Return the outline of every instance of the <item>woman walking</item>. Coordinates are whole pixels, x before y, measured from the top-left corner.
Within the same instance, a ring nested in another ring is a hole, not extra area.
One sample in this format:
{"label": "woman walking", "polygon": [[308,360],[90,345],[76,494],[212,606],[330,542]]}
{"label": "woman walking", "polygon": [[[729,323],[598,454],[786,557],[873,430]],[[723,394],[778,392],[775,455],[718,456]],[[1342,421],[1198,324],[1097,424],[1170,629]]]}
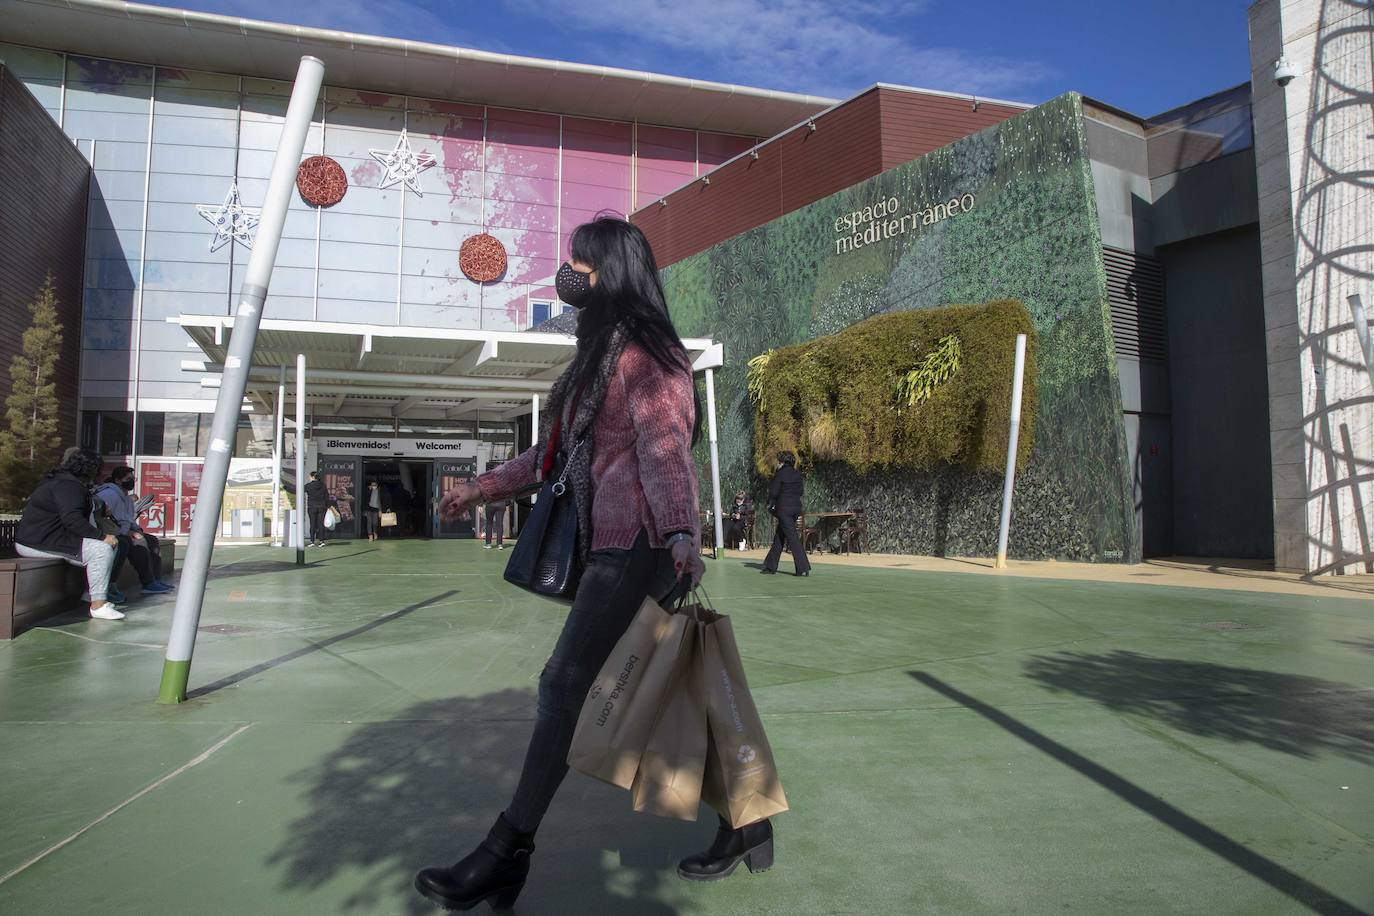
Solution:
{"label": "woman walking", "polygon": [[778,468],[772,480],[770,491],[771,510],[776,520],[775,534],[772,546],[764,561],[762,572],[766,574],[776,574],[784,542],[794,558],[795,576],[809,576],[811,567],[797,530],[797,521],[803,510],[803,478],[795,466],[795,455],[788,450],[778,454]]}
{"label": "woman walking", "polygon": [[309,480],[304,487],[307,504],[307,513],[309,520],[309,531],[310,541],[307,546],[324,547],[328,528],[324,525],[324,517],[331,501],[326,485],[320,478],[318,471],[310,471]]}
{"label": "woman walking", "polygon": [[365,514],[366,518],[368,539],[375,542],[379,537],[381,512],[390,510],[390,506],[377,480],[373,479],[369,483],[367,493]]}
{"label": "woman walking", "polygon": [[[537,444],[514,460],[445,495],[440,511],[452,518],[480,501],[499,501],[533,490],[563,454],[578,512],[578,550],[585,567],[577,594],[556,646],[540,677],[535,727],[514,797],[481,844],[451,868],[424,868],[414,882],[422,895],[447,908],[467,910],[489,899],[495,907],[511,907],[527,879],[535,832],[567,771],[567,756],[578,714],[593,680],[647,595],[662,600],[683,576],[696,583],[705,569],[699,554],[698,487],[691,451],[701,425],[690,361],[669,317],[653,254],[642,232],[624,220],[601,217],[573,231],[570,260],[556,274],[559,298],[578,309],[577,355],[552,390]],[[748,853],[771,842],[771,826],[763,821],[735,831],[725,827],[710,851],[683,861],[678,870],[686,877],[721,877]]]}
{"label": "woman walking", "polygon": [[94,504],[90,487],[101,466],[101,457],[88,450],[69,449],[60,465],[46,474],[26,503],[16,531],[16,551],[21,557],[62,559],[85,570],[90,617],[114,621],[126,616],[106,598],[118,540],[114,535],[103,534],[91,521]]}

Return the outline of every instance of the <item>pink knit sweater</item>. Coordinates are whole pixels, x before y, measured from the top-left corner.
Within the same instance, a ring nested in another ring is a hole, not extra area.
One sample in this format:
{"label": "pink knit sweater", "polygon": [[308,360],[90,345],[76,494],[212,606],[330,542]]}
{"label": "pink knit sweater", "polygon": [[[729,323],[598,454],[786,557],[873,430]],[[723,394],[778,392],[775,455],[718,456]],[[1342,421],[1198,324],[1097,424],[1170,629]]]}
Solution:
{"label": "pink knit sweater", "polygon": [[[675,531],[691,531],[699,540],[698,484],[691,452],[691,437],[694,420],[693,381],[686,370],[667,371],[639,346],[632,343],[624,348],[601,410],[592,425],[595,449],[591,469],[593,496],[591,514],[593,533],[592,550],[632,547],[641,528],[647,532],[652,547],[663,547],[667,535]],[[476,480],[485,502],[508,498],[536,487],[543,456],[538,444]]]}

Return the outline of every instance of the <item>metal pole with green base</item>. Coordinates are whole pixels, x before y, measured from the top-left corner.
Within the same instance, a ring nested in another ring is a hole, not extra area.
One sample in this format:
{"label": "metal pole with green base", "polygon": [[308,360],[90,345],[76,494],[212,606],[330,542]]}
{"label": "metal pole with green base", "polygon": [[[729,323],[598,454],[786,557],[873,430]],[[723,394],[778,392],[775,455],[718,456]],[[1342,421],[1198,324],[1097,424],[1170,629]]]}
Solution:
{"label": "metal pole with green base", "polygon": [[157,700],[164,705],[184,702],[206,582],[241,407],[262,312],[285,221],[291,193],[322,82],[325,67],[319,59],[307,56],[301,58],[274,160],[256,236],[242,284],[212,424],[211,441],[205,457],[195,515],[192,523]]}

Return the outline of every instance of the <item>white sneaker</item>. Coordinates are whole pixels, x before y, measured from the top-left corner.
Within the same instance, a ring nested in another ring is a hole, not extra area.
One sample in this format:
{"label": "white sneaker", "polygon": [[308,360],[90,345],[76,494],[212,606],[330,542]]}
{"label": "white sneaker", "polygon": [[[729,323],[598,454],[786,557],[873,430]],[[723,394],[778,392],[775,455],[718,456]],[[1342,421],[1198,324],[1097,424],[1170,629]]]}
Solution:
{"label": "white sneaker", "polygon": [[118,610],[116,606],[108,602],[98,608],[90,609],[89,613],[92,618],[108,620],[120,620],[125,619],[125,614]]}
{"label": "white sneaker", "polygon": [[488,543],[483,545],[483,549],[488,550],[492,550],[494,546]]}
{"label": "white sneaker", "polygon": [[495,549],[500,550],[504,550],[504,548],[503,544],[498,544]]}

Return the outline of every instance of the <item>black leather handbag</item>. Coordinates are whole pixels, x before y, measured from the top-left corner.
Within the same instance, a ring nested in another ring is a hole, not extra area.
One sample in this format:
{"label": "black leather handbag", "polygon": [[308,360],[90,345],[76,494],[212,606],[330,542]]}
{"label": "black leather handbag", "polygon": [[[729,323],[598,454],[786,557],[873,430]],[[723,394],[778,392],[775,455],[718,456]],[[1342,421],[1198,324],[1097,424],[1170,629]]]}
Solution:
{"label": "black leather handbag", "polygon": [[[544,596],[570,601],[574,598],[582,572],[578,547],[578,512],[575,495],[566,482],[569,460],[561,461],[556,480],[552,475],[543,483],[528,520],[520,532],[504,573],[506,581]],[[573,453],[582,446],[580,442]]]}

